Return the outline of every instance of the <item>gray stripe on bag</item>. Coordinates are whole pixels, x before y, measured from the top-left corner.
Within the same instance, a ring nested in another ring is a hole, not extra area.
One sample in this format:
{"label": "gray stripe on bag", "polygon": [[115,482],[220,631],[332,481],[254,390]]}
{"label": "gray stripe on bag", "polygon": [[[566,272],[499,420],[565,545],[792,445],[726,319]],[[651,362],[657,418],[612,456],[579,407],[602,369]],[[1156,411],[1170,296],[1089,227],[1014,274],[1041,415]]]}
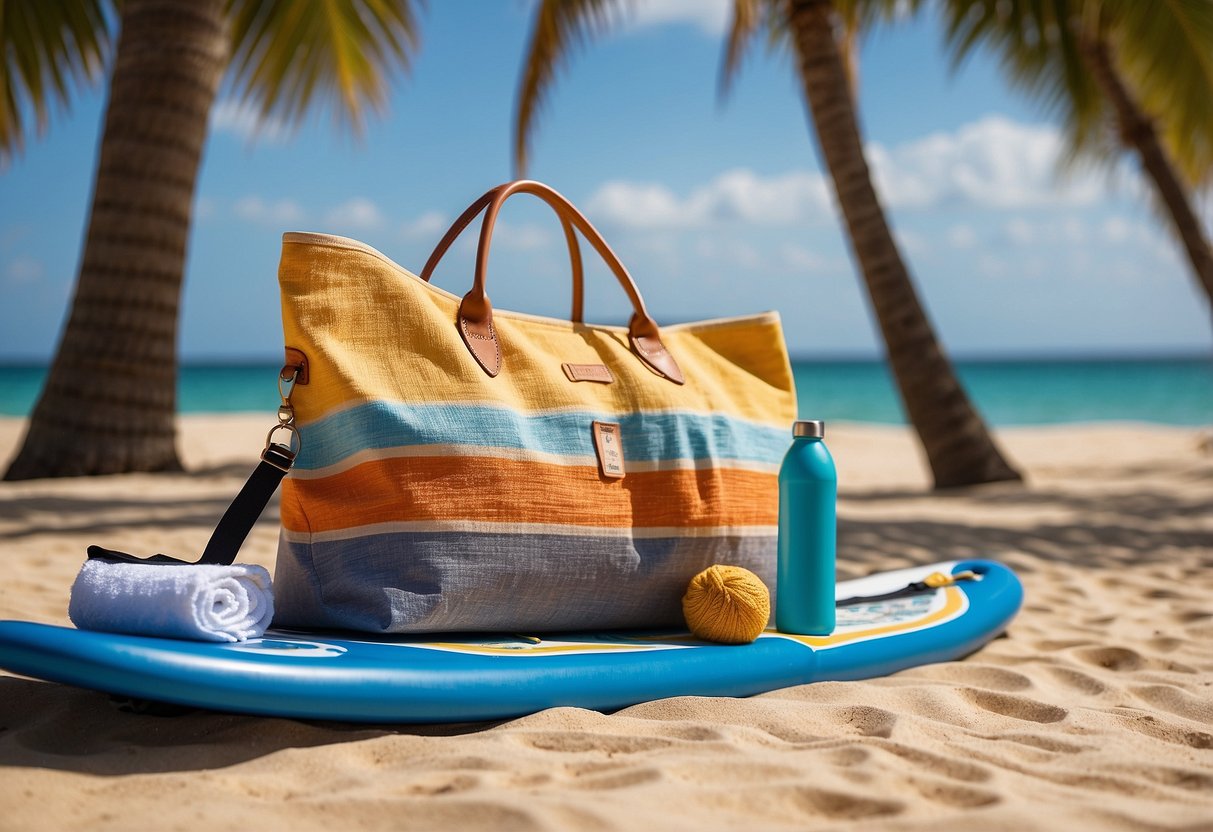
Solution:
{"label": "gray stripe on bag", "polygon": [[768,585],[774,603],[776,535],[643,538],[503,534],[407,532],[362,537],[352,540],[304,543],[282,539],[275,577],[276,626],[316,628],[329,627],[378,632],[455,632],[459,631],[538,632],[636,628],[684,627],[680,600],[693,574],[713,564],[737,565],[752,570]]}

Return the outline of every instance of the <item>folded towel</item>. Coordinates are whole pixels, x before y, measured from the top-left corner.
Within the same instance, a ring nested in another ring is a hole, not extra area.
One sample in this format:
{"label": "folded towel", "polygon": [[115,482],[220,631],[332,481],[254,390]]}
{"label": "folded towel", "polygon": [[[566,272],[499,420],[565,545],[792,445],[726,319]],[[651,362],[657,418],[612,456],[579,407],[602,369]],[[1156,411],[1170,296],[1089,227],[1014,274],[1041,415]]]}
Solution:
{"label": "folded towel", "polygon": [[90,559],[82,567],[72,588],[68,616],[79,629],[213,641],[235,642],[262,635],[273,617],[273,601],[270,575],[265,568],[257,565],[167,565],[119,563]]}

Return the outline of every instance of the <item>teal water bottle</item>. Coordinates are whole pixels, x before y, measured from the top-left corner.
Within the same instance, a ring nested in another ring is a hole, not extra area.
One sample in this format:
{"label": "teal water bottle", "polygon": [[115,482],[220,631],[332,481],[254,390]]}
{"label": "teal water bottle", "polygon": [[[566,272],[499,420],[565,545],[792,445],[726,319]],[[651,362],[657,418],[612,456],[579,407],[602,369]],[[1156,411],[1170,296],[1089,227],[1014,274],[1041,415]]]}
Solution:
{"label": "teal water bottle", "polygon": [[824,443],[824,421],[796,421],[793,426],[793,442],[782,463],[779,474],[779,512],[776,611],[776,628],[782,632],[804,635],[829,635],[835,628],[835,589],[837,476],[833,460]]}

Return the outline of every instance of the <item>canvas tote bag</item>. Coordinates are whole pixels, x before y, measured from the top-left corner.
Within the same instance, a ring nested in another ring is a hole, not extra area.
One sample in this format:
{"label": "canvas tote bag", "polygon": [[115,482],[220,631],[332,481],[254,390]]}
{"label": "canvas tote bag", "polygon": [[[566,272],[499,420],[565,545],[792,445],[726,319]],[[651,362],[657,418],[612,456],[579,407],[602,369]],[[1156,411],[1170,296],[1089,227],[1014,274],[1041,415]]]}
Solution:
{"label": "canvas tote bag", "polygon": [[[589,221],[557,192],[535,181],[515,181],[488,192],[458,218],[418,277],[367,245],[331,235],[284,234],[280,276],[287,359],[304,369],[291,395],[301,448],[281,494],[282,533],[275,576],[276,626],[331,627],[383,632],[499,631],[512,632],[675,626],[682,624],[680,599],[691,576],[715,563],[751,568],[774,590],[778,502],[777,472],[796,413],[792,374],[776,313],[657,327],[629,274]],[[571,322],[493,309],[485,288],[495,218],[508,197],[530,193],[553,207],[566,235],[575,285]],[[635,310],[627,327],[586,324],[581,321],[582,271],[577,231],[607,263]],[[460,297],[427,282],[453,239],[483,210],[472,288]]]}

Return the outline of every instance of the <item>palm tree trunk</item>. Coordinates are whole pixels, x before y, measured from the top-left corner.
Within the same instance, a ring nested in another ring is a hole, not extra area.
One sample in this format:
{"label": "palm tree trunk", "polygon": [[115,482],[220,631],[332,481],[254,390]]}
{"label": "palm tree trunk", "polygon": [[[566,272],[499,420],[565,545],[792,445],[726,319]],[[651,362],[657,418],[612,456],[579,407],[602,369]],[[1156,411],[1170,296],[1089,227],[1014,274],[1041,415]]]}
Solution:
{"label": "palm tree trunk", "polygon": [[1207,238],[1181,177],[1161,142],[1153,122],[1138,105],[1116,68],[1108,40],[1084,31],[1079,38],[1082,55],[1096,82],[1112,105],[1122,142],[1136,152],[1143,167],[1153,182],[1159,197],[1169,213],[1175,230],[1187,251],[1194,274],[1208,301],[1213,305],[1213,247]]}
{"label": "palm tree trunk", "polygon": [[70,315],[44,389],[31,417],[26,438],[4,479],[101,474],[135,471],[180,470],[175,439],[176,344],[178,312],[195,183],[207,132],[207,120],[228,58],[224,0],[126,0],[121,5],[121,32],[113,71],[87,235]]}
{"label": "palm tree trunk", "polygon": [[892,235],[868,170],[844,62],[835,36],[833,7],[830,0],[788,0],[788,16],[805,94],[824,162],[830,171],[856,259],[859,263],[886,346],[887,354],[908,418],[920,438],[937,488],[1022,479],[1001,454],[957,378],[918,299],[911,278]]}

